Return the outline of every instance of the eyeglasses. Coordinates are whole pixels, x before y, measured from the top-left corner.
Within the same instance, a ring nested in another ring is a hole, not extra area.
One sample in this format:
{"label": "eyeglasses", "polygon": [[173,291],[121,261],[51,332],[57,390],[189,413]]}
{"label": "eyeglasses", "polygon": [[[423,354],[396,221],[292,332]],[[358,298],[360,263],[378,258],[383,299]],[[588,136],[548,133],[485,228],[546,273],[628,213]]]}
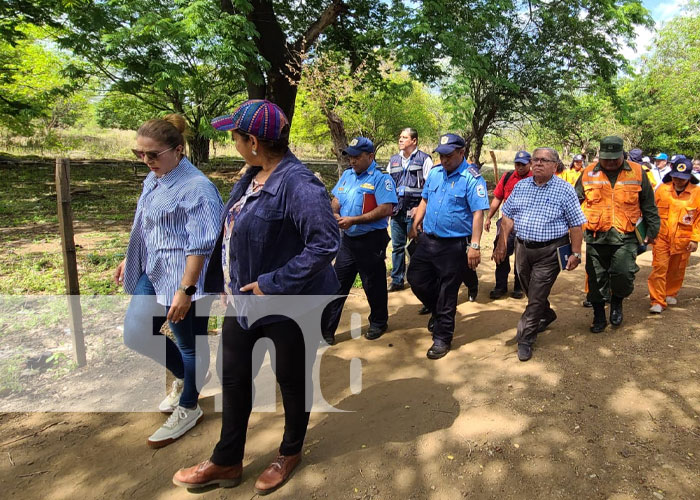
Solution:
{"label": "eyeglasses", "polygon": [[536,163],[558,163],[556,162],[558,161],[549,159],[541,158],[532,158],[531,160],[533,164]]}
{"label": "eyeglasses", "polygon": [[157,159],[161,155],[175,148],[172,147],[159,152],[155,151],[143,151],[132,149],[132,151],[136,157],[140,159],[140,160],[144,160],[144,156],[148,161],[153,161]]}

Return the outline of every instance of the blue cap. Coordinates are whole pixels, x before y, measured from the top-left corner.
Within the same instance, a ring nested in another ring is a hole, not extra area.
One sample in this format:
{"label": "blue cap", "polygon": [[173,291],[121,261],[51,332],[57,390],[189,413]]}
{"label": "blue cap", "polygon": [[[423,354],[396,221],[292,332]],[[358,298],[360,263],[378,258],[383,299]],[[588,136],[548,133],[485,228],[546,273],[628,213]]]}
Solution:
{"label": "blue cap", "polygon": [[668,160],[668,157],[666,153],[660,153],[655,157],[653,158],[656,160]]}
{"label": "blue cap", "polygon": [[369,139],[361,136],[355,138],[351,141],[346,149],[342,151],[343,155],[355,156],[359,156],[362,152],[371,153],[375,153],[374,143]]}
{"label": "blue cap", "polygon": [[636,148],[629,151],[629,159],[634,162],[638,163],[642,163],[643,161],[643,153],[641,149],[637,148]]}
{"label": "blue cap", "polygon": [[525,151],[518,151],[516,155],[515,156],[514,163],[518,163],[525,164],[529,163],[531,160],[531,156],[529,152]]}
{"label": "blue cap", "polygon": [[684,179],[690,179],[693,184],[697,184],[698,180],[692,174],[693,169],[692,166],[692,161],[688,159],[683,155],[676,155],[672,163],[672,170],[664,177],[663,182],[668,182],[674,177]]}
{"label": "blue cap", "polygon": [[432,151],[441,154],[450,154],[455,150],[466,146],[464,139],[460,136],[455,134],[449,133],[441,136],[439,141],[439,145]]}

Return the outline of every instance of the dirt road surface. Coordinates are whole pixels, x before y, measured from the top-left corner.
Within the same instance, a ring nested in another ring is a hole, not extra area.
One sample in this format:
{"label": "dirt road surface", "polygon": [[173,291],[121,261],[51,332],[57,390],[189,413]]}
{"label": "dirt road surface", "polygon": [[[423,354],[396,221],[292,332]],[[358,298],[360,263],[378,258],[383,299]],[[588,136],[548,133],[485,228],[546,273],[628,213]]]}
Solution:
{"label": "dirt road surface", "polygon": [[[560,275],[551,299],[559,318],[538,340],[532,361],[518,362],[514,345],[509,343],[526,302],[510,298],[493,302],[486,297],[493,284],[493,262],[480,266],[481,291],[478,303],[467,303],[465,288],[461,290],[453,349],[443,360],[431,361],[424,356],[431,343],[424,316],[418,316],[419,303],[409,290],[390,294],[390,330],[377,342],[349,337],[349,310],[368,313],[362,290],[353,290],[341,327],[340,342],[324,355],[321,368],[324,398],[346,413],[312,414],[301,466],[288,484],[269,498],[322,499],[589,498],[631,499],[700,498],[700,257],[693,255],[678,305],[659,316],[649,316],[646,285],[651,254],[641,256],[635,293],[625,304],[624,326],[595,336],[588,331],[592,311],[582,308],[584,270]],[[251,417],[242,484],[234,489],[216,489],[194,494],[172,485],[171,478],[176,469],[207,459],[218,438],[221,423],[211,395],[202,399],[205,421],[179,441],[157,452],[146,447],[146,438],[164,421],[160,413],[0,413],[0,496],[5,499],[249,499],[255,497],[252,483],[273,457],[281,438],[283,422],[279,395],[277,413],[256,413]],[[351,394],[348,368],[353,357],[363,360],[362,392]]]}

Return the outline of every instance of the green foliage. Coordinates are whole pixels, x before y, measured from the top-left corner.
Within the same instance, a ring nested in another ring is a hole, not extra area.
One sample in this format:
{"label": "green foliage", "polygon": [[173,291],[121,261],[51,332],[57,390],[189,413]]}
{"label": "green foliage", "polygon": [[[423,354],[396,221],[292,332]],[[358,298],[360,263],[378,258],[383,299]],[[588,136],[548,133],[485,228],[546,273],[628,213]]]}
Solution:
{"label": "green foliage", "polygon": [[148,105],[142,100],[132,95],[114,91],[110,91],[97,103],[96,110],[96,119],[99,126],[106,128],[114,128],[128,130],[137,130],[141,124],[150,119],[155,117],[157,112],[154,108]]}
{"label": "green foliage", "polygon": [[[112,83],[111,90],[134,96],[155,110],[162,112],[177,112],[185,117],[193,133],[191,143],[195,161],[208,158],[208,148],[201,150],[201,143],[209,145],[205,138],[215,136],[209,123],[211,119],[230,110],[232,104],[245,89],[244,74],[245,65],[257,56],[252,39],[256,33],[246,17],[251,5],[244,1],[237,1],[238,13],[230,14],[222,11],[219,2],[214,0],[177,1],[153,0],[121,0],[117,2],[81,2],[64,6],[65,29],[54,32],[59,43],[90,63],[92,72]],[[77,75],[86,69],[74,68]]]}
{"label": "green foliage", "polygon": [[682,14],[666,23],[656,36],[649,56],[643,60],[644,71],[628,83],[622,91],[629,102],[630,124],[638,130],[639,146],[652,154],[661,151],[669,153],[684,153],[691,156],[700,152],[700,3],[691,1]]}
{"label": "green foliage", "polygon": [[465,2],[461,0],[424,0],[420,5],[395,1],[396,24],[393,30],[396,42],[403,47],[399,52],[399,61],[424,80],[441,82],[449,110],[453,116],[453,127],[462,131],[469,142],[474,141],[477,157],[486,134],[527,114],[535,115],[544,108],[545,97],[585,87],[585,82],[572,81],[569,77],[571,70],[588,75],[586,79],[602,82],[610,81],[625,63],[618,49],[620,43],[633,41],[637,25],[651,25],[651,19],[639,0],[624,0],[620,2],[592,0],[568,0],[557,2],[542,0],[505,0]]}
{"label": "green foliage", "polygon": [[0,124],[18,134],[29,135],[38,127],[42,128],[47,136],[54,127],[74,124],[88,107],[86,94],[78,92],[86,83],[85,79],[68,77],[66,72],[69,67],[77,67],[77,61],[57,50],[45,39],[45,35],[39,28],[29,25],[23,25],[16,28],[23,36],[12,43],[0,39]]}

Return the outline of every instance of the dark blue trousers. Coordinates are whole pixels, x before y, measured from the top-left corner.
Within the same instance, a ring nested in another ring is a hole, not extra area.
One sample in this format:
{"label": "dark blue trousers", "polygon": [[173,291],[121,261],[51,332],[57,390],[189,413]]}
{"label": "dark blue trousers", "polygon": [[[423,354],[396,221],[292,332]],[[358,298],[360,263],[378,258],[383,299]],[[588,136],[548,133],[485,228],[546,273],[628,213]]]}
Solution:
{"label": "dark blue trousers", "polygon": [[[340,248],[336,258],[334,267],[340,286],[337,295],[347,296],[351,289],[358,272],[370,307],[369,322],[371,326],[383,327],[388,321],[388,297],[386,279],[386,248],[390,239],[386,229],[370,231],[363,235],[352,237],[343,234]],[[334,335],[339,323],[346,297],[331,302],[324,313],[322,329],[324,336]]]}

